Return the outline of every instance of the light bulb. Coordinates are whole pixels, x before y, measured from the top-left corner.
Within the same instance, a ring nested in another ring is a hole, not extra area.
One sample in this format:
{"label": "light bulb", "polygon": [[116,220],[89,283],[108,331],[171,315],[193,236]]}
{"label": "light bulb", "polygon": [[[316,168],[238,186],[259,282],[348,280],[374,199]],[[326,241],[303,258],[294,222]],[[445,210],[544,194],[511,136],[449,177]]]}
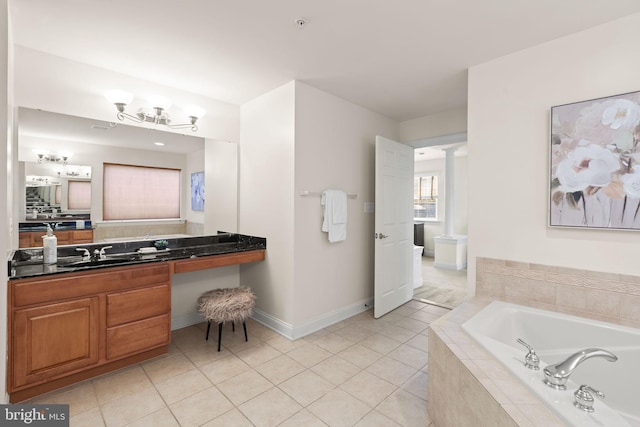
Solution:
{"label": "light bulb", "polygon": [[121,90],[107,90],[104,95],[111,103],[116,104],[122,104],[129,105],[133,99],[133,95],[128,92]]}
{"label": "light bulb", "polygon": [[189,117],[192,117],[201,118],[205,115],[206,111],[203,109],[197,106],[189,106],[184,109],[185,114]]}

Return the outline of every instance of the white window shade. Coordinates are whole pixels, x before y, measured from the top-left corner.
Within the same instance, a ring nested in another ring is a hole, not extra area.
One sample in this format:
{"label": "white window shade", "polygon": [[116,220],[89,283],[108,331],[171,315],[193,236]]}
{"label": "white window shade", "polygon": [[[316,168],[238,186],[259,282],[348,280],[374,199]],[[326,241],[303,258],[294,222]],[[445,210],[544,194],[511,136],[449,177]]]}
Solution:
{"label": "white window shade", "polygon": [[110,220],[175,219],[180,219],[180,170],[160,168],[112,164],[104,163],[103,220]]}
{"label": "white window shade", "polygon": [[[90,210],[91,206],[91,181],[69,181],[68,183],[68,188],[67,201],[69,210]],[[56,199],[58,198],[58,194],[56,192]]]}

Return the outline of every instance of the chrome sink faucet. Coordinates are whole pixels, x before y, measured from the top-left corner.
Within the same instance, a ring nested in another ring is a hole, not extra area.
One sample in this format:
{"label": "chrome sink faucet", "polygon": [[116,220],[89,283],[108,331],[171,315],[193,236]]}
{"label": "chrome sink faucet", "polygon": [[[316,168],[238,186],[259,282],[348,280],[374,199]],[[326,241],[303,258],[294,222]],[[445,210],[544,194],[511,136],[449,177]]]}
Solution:
{"label": "chrome sink faucet", "polygon": [[612,353],[606,350],[597,348],[590,348],[577,352],[570,356],[565,360],[557,364],[545,367],[543,371],[545,378],[543,382],[547,385],[558,390],[566,390],[566,383],[573,372],[580,364],[588,359],[596,357],[601,357],[611,362],[615,362],[618,358]]}
{"label": "chrome sink faucet", "polygon": [[114,246],[104,246],[106,247],[102,247],[99,252],[99,259],[104,260],[102,259],[106,259],[106,249],[110,249]]}

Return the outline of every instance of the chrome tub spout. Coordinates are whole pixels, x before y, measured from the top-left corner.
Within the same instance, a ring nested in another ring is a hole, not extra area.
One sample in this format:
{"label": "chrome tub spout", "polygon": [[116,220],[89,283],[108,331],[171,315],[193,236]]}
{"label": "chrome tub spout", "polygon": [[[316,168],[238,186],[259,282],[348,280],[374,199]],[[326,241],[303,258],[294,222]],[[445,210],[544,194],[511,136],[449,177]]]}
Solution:
{"label": "chrome tub spout", "polygon": [[615,362],[618,358],[612,353],[606,350],[597,348],[590,348],[578,352],[570,356],[565,360],[557,364],[545,367],[543,371],[545,376],[544,383],[553,388],[560,390],[565,390],[566,386],[565,385],[573,371],[583,362],[591,358],[598,357],[604,358],[611,362]]}

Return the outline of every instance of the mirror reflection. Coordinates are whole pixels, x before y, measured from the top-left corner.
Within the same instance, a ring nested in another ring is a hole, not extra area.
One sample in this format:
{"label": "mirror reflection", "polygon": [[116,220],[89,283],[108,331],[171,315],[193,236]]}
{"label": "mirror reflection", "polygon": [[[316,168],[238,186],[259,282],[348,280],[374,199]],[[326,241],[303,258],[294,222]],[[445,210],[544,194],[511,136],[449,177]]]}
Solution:
{"label": "mirror reflection", "polygon": [[50,219],[89,219],[91,206],[91,166],[64,164],[59,162],[35,163],[26,161],[24,165],[25,173],[25,220]]}

